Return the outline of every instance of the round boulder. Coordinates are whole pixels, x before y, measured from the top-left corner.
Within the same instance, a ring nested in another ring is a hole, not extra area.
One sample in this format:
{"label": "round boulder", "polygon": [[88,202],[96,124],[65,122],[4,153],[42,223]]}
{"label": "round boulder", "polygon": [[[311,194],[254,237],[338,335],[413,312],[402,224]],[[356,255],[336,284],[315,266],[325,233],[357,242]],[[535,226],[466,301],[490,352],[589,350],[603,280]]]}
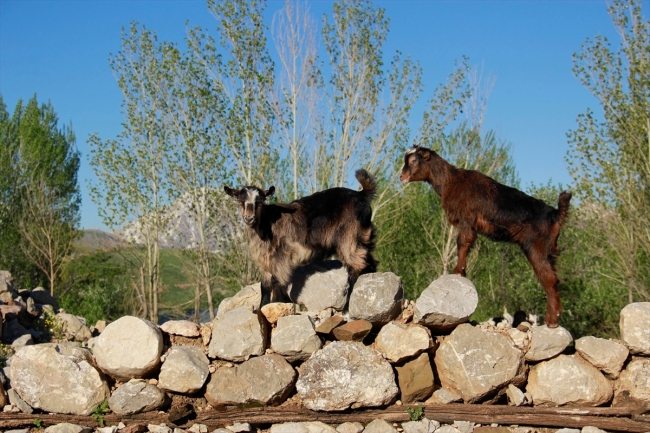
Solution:
{"label": "round boulder", "polygon": [[125,316],[106,326],[105,330],[94,341],[93,352],[98,366],[106,373],[115,378],[126,380],[133,378],[142,378],[151,374],[158,368],[163,348],[163,340],[161,331],[157,326],[147,320],[131,316]]}

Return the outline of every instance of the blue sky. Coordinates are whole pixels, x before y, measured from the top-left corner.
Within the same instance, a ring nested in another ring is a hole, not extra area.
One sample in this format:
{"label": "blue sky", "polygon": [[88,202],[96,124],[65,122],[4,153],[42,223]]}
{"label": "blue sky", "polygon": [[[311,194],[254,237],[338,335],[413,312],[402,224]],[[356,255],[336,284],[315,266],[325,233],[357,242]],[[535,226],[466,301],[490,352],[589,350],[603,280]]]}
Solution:
{"label": "blue sky", "polygon": [[[414,112],[413,125],[416,129],[421,120],[423,106],[435,88],[453,69],[454,61],[464,55],[470,57],[470,64],[482,66],[483,74],[497,79],[489,100],[484,126],[496,130],[499,136],[512,143],[514,159],[523,186],[549,182],[571,184],[564,157],[568,149],[566,133],[576,127],[576,117],[589,107],[597,109],[597,102],[572,74],[572,53],[578,51],[586,38],[601,34],[613,41],[619,40],[607,13],[605,0],[505,1],[375,0],[375,5],[385,8],[391,29],[383,52],[390,57],[397,49],[419,61],[424,69],[425,90]],[[87,179],[95,178],[88,162],[89,149],[86,140],[96,131],[103,139],[116,137],[122,121],[120,92],[108,64],[109,54],[119,52],[121,27],[135,20],[156,31],[160,40],[183,41],[187,22],[214,30],[217,23],[208,11],[204,0],[46,0],[0,0],[0,92],[11,113],[19,98],[28,99],[37,92],[39,101],[51,101],[62,123],[72,123],[83,159],[79,175],[82,191],[82,228],[105,228],[87,192]],[[318,19],[331,10],[332,1],[312,1],[311,10]],[[270,0],[267,8],[268,24],[274,11],[283,7],[282,0]],[[646,17],[650,1],[643,2]]]}

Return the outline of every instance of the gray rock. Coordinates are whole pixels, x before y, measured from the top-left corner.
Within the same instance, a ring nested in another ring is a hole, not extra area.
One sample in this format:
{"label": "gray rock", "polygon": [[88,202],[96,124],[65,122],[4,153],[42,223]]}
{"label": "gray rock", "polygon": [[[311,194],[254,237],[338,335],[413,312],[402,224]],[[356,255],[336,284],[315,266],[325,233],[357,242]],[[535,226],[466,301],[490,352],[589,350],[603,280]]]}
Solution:
{"label": "gray rock", "polygon": [[616,341],[588,336],[579,339],[575,341],[575,347],[577,352],[585,359],[612,379],[616,379],[619,375],[624,363],[629,355],[629,351],[626,346]]}
{"label": "gray rock", "polygon": [[397,431],[391,424],[386,421],[382,419],[375,419],[365,426],[364,433],[397,433]]}
{"label": "gray rock", "polygon": [[242,306],[227,312],[214,322],[208,355],[211,358],[220,358],[226,360],[237,362],[241,362],[247,360],[252,356],[258,356],[264,354],[266,349],[266,337],[267,331],[265,322],[263,317],[250,311],[248,307]]}
{"label": "gray rock", "polygon": [[227,429],[233,432],[234,433],[249,433],[253,431],[254,431],[254,429],[251,425],[250,423],[234,423],[233,425],[227,426]]}
{"label": "gray rock", "polygon": [[55,313],[60,308],[55,298],[45,289],[41,287],[37,287],[30,292],[30,296],[36,303],[44,305],[51,305],[54,309]]}
{"label": "gray rock", "polygon": [[170,320],[160,325],[160,329],[168,334],[177,335],[186,337],[191,338],[199,337],[201,335],[200,330],[200,325],[197,324],[188,320]]}
{"label": "gray rock", "polygon": [[461,433],[458,429],[450,425],[444,425],[440,427],[440,428],[436,430],[436,433]]}
{"label": "gray rock", "polygon": [[364,429],[364,425],[359,422],[345,422],[336,427],[336,432],[339,433],[361,433]]}
{"label": "gray rock", "polygon": [[94,340],[93,351],[97,364],[103,371],[113,377],[120,379],[143,378],[158,369],[163,347],[162,333],[158,327],[149,321],[131,316],[124,316],[108,325],[102,333]]}
{"label": "gray rock", "polygon": [[375,340],[375,349],[381,353],[392,363],[396,363],[419,354],[420,353],[434,346],[430,331],[423,326],[410,324],[404,324],[397,322],[390,322],[381,328]]}
{"label": "gray rock", "polygon": [[35,302],[30,296],[26,301],[26,311],[30,316],[35,317],[39,316],[41,312],[40,311],[37,307]]}
{"label": "gray rock", "polygon": [[523,391],[511,384],[507,387],[506,393],[509,405],[514,406],[521,406],[528,403],[526,396]]}
{"label": "gray rock", "polygon": [[405,433],[433,433],[436,429],[440,427],[440,422],[430,420],[426,418],[422,418],[421,420],[417,421],[411,421],[402,423],[402,428]]}
{"label": "gray rock", "polygon": [[581,429],[581,433],[607,433],[607,432],[596,427],[592,426],[586,426]]}
{"label": "gray rock", "polygon": [[59,313],[55,316],[57,321],[62,327],[64,336],[67,340],[82,341],[86,341],[92,337],[90,330],[80,318],[68,313]]}
{"label": "gray rock", "polygon": [[245,287],[232,297],[224,298],[219,305],[216,317],[220,318],[228,312],[236,308],[244,306],[247,307],[252,307],[253,311],[259,311],[262,300],[261,283],[257,283]]}
{"label": "gray rock", "polygon": [[320,338],[317,334],[309,317],[305,315],[293,315],[289,316],[278,317],[277,326],[272,332],[271,341],[271,347],[275,353],[282,355],[290,362],[308,359],[313,353],[321,348],[322,344]]}
{"label": "gray rock", "polygon": [[474,403],[494,393],[519,379],[525,370],[524,360],[522,352],[516,348],[509,338],[499,333],[489,332],[472,326],[468,324],[462,324],[455,329],[442,343],[436,352],[434,361],[436,365],[442,387],[460,394],[466,403]]}
{"label": "gray rock", "polygon": [[415,303],[413,321],[441,331],[452,329],[458,325],[467,321],[469,317],[476,309],[478,302],[478,295],[475,287],[471,281],[458,275],[444,275],[431,283],[422,293]]}
{"label": "gray rock", "polygon": [[270,433],[336,433],[336,430],[332,427],[324,423],[317,421],[312,422],[289,422],[281,424],[275,424],[271,426]]}
{"label": "gray rock", "polygon": [[94,430],[92,427],[84,426],[68,423],[62,423],[54,425],[45,428],[44,433],[90,433]]}
{"label": "gray rock", "polygon": [[599,406],[610,401],[613,394],[612,386],[599,370],[587,362],[571,355],[560,355],[552,359],[532,366],[529,375],[526,389],[531,395],[535,406],[560,406],[568,404],[579,406]]}
{"label": "gray rock", "polygon": [[23,400],[15,390],[12,388],[7,391],[8,398],[10,403],[18,408],[22,413],[29,414],[33,414],[33,408]]}
{"label": "gray rock", "polygon": [[357,342],[332,342],[316,353],[302,365],[296,387],[304,406],[312,410],[322,410],[326,411],[343,410],[349,408],[370,407],[388,404],[394,400],[398,392],[392,367],[377,351]]}
{"label": "gray rock", "polygon": [[616,383],[616,388],[613,402],[613,406],[640,406],[650,410],[650,359],[636,358],[631,361],[621,373]]}
{"label": "gray rock", "polygon": [[172,433],[172,429],[164,424],[158,425],[152,424],[148,424],[147,427],[148,431],[152,433]]}
{"label": "gray rock", "polygon": [[88,415],[103,401],[109,397],[110,393],[108,385],[101,374],[95,369],[90,352],[86,349],[54,344],[41,344],[32,346],[27,346],[18,351],[12,358],[11,371],[11,380],[12,386],[24,401],[31,406],[49,412],[67,414]]}
{"label": "gray rock", "polygon": [[442,388],[441,388],[434,391],[432,395],[426,402],[427,403],[442,404],[446,404],[460,402],[462,401],[462,396],[459,394],[457,392]]}
{"label": "gray rock", "polygon": [[632,354],[650,356],[650,326],[647,325],[650,323],[650,302],[636,302],[628,305],[622,309],[619,323],[621,334],[621,338],[628,347]]}
{"label": "gray rock", "polygon": [[472,433],[475,425],[473,422],[465,421],[453,421],[455,422],[451,425],[455,428],[462,433]]}
{"label": "gray rock", "polygon": [[363,319],[369,321],[374,325],[385,324],[399,317],[402,311],[404,295],[403,291],[401,278],[390,272],[372,273],[361,275],[357,280],[350,296],[348,310],[350,319],[355,320]]}
{"label": "gray rock", "polygon": [[214,406],[229,404],[259,403],[264,405],[281,403],[288,395],[293,388],[296,376],[296,372],[286,360],[278,355],[272,354],[253,358],[241,364],[231,367],[223,367],[216,370],[212,375],[206,387],[205,398]]}
{"label": "gray rock", "polygon": [[581,429],[569,428],[561,428],[563,429],[556,430],[556,432],[554,433],[581,433]]}
{"label": "gray rock", "polygon": [[202,348],[193,346],[174,346],[167,355],[165,361],[162,365],[158,380],[158,387],[182,394],[193,394],[202,388],[206,381],[209,375],[209,361]]}
{"label": "gray rock", "polygon": [[563,327],[550,328],[544,325],[531,328],[531,339],[530,346],[525,356],[525,360],[534,362],[549,359],[561,353],[573,340],[571,334]]}
{"label": "gray rock", "polygon": [[108,400],[108,405],[113,412],[118,415],[128,415],[156,410],[165,406],[168,402],[168,398],[164,391],[153,385],[141,380],[133,379],[117,388]]}
{"label": "gray rock", "polygon": [[26,334],[19,337],[13,341],[11,345],[16,351],[23,347],[34,344],[33,338],[31,334]]}
{"label": "gray rock", "polygon": [[309,311],[320,311],[329,308],[333,308],[340,311],[346,305],[349,286],[347,271],[340,261],[335,260],[331,260],[299,267],[295,271],[292,277],[292,281],[287,288],[287,296],[295,303],[302,305]]}
{"label": "gray rock", "polygon": [[0,271],[0,301],[7,303],[14,299],[18,295],[17,291],[13,289],[13,279],[11,273],[7,271]]}

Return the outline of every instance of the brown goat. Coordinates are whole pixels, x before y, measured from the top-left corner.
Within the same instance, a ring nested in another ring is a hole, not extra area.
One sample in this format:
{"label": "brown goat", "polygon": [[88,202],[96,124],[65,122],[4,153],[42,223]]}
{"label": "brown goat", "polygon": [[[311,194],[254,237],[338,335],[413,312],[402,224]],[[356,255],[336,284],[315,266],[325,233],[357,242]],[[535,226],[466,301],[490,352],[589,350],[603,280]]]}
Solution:
{"label": "brown goat", "polygon": [[457,168],[447,162],[434,151],[416,146],[406,152],[400,179],[404,183],[422,181],[429,183],[440,197],[448,222],[458,228],[457,247],[458,261],[453,273],[465,276],[467,255],[476,240],[477,234],[481,234],[493,240],[516,243],[522,248],[533,268],[536,276],[546,292],[547,304],[545,323],[550,327],[557,327],[561,306],[558,288],[559,281],[555,269],[555,261],[560,252],[557,246],[560,229],[567,217],[571,192],[563,192],[559,195],[558,210],[514,188],[506,186],[476,171]]}
{"label": "brown goat", "polygon": [[246,186],[238,190],[223,186],[226,193],[239,201],[249,240],[249,248],[254,260],[263,272],[262,291],[269,294],[270,302],[277,302],[282,296],[281,290],[289,284],[295,268],[299,265],[321,261],[335,253],[347,268],[350,280],[355,281],[362,273],[375,272],[377,263],[372,254],[374,247],[374,230],[371,220],[372,211],[370,204],[376,190],[375,178],[365,170],[361,169],[354,174],[362,186],[361,192],[345,188],[331,188],[299,199],[287,204],[265,204],[265,200],[274,193],[275,187],[264,190],[254,186]]}

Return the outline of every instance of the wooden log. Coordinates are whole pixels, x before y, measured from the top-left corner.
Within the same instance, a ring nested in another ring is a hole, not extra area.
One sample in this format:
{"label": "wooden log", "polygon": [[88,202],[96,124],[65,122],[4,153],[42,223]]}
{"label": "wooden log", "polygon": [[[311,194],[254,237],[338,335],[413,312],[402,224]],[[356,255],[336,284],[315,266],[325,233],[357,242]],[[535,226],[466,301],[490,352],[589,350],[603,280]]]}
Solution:
{"label": "wooden log", "polygon": [[[581,428],[585,426],[593,426],[609,431],[642,433],[650,431],[650,420],[638,413],[638,409],[622,408],[573,408],[519,407],[488,405],[468,405],[460,404],[438,405],[422,405],[425,417],[445,423],[452,423],[457,420],[470,421],[486,425],[492,424],[546,427],[566,427]],[[176,424],[170,422],[165,412],[152,412],[123,416],[112,414],[105,415],[104,420],[107,425],[115,425],[122,421],[125,425],[136,424],[166,424],[170,426],[188,427],[196,423],[205,424],[212,429],[229,425],[238,422],[246,422],[256,425],[265,425],[288,422],[320,421],[329,424],[339,424],[347,421],[367,423],[375,419],[383,419],[389,422],[405,422],[411,420],[405,406],[392,406],[380,409],[352,410],[340,412],[314,412],[298,406],[282,406],[278,407],[242,408],[231,408],[199,412],[194,419],[180,421]],[[0,429],[23,428],[33,426],[36,418],[45,426],[66,422],[81,425],[95,427],[99,423],[91,416],[84,416],[53,414],[20,414],[0,413]],[[419,405],[406,405],[413,408]]]}

